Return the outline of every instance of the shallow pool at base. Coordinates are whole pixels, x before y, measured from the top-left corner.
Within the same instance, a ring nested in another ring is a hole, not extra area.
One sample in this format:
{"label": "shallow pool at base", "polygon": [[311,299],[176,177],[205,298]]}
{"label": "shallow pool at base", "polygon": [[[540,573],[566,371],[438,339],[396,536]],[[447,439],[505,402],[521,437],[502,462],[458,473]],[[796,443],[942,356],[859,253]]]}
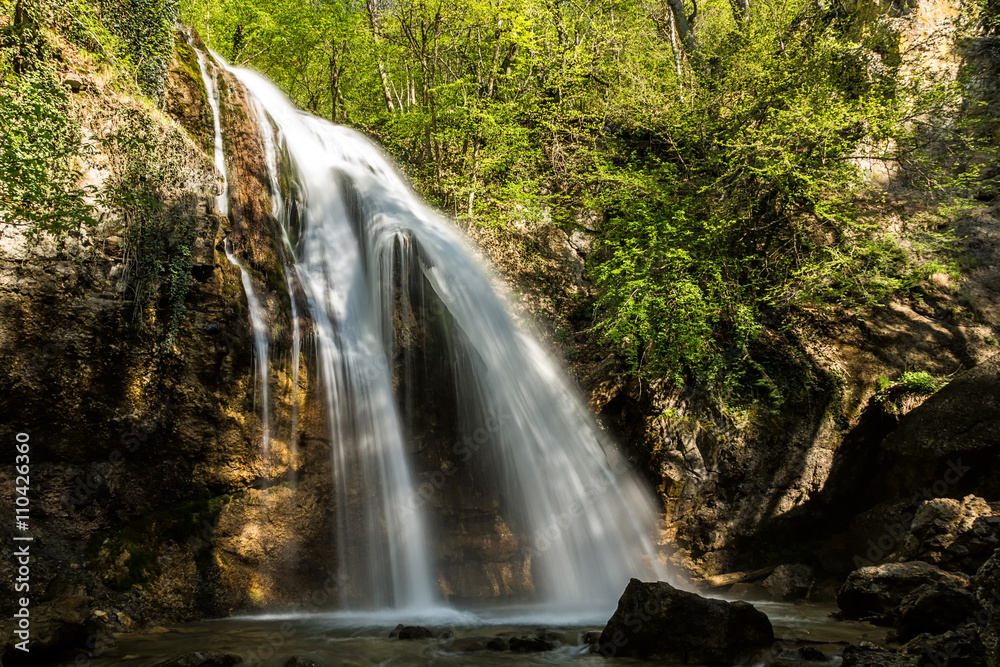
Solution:
{"label": "shallow pool at base", "polygon": [[[532,608],[529,616],[524,609],[510,608],[485,611],[460,611],[444,607],[423,615],[409,615],[401,611],[248,617],[190,623],[166,628],[169,632],[118,634],[116,650],[85,663],[94,667],[125,664],[145,666],[196,651],[224,651],[239,654],[248,666],[283,667],[292,655],[310,659],[324,667],[347,666],[361,667],[446,665],[483,667],[518,665],[608,665],[604,656],[592,654],[586,642],[586,633],[601,630],[604,621],[590,622]],[[839,622],[828,618],[832,608],[819,605],[798,605],[778,603],[755,603],[771,618],[777,639],[775,654],[805,646],[816,648],[828,656],[838,656],[846,645],[864,640],[883,642],[887,632],[865,623]],[[500,652],[488,650],[485,644],[496,637],[537,636],[541,632],[548,633],[558,645],[554,650],[536,653]],[[390,631],[399,623],[421,625],[431,629],[436,638],[420,640],[389,640]],[[796,660],[786,653],[785,664],[821,664],[831,667],[839,666],[839,658],[822,664]],[[614,665],[649,665],[670,664],[655,661],[615,660]]]}

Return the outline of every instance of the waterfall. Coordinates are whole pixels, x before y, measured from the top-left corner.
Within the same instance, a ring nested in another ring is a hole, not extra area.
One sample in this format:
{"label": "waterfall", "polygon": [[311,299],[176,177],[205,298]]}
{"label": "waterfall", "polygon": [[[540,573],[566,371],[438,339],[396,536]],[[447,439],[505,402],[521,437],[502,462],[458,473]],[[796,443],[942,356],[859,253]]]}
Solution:
{"label": "waterfall", "polygon": [[234,254],[231,243],[228,238],[224,240],[225,252],[229,262],[240,269],[242,283],[247,299],[254,340],[254,352],[260,386],[262,441],[262,453],[266,465],[269,456],[270,432],[270,406],[268,376],[269,365],[267,329],[265,312],[256,293],[250,276],[244,265]]}
{"label": "waterfall", "polygon": [[[294,248],[291,238],[290,209],[286,206],[279,182],[279,166],[274,131],[264,109],[257,100],[253,100],[255,110],[260,123],[260,132],[264,147],[272,198],[272,216],[278,221],[283,243],[290,256],[294,256]],[[290,444],[296,441],[298,425],[299,381],[301,350],[301,331],[298,308],[294,287],[297,276],[293,262],[287,273],[286,277],[292,324],[292,350],[291,355],[292,385],[292,396],[291,433]]]}
{"label": "waterfall", "polygon": [[[336,563],[345,586],[345,602],[370,608],[428,609],[441,603],[434,563],[434,528],[427,499],[417,491],[413,434],[419,419],[449,408],[456,441],[448,450],[454,467],[473,469],[482,486],[468,492],[494,494],[505,519],[524,538],[538,603],[572,612],[609,611],[631,577],[666,579],[653,540],[658,520],[651,498],[590,414],[568,378],[533,337],[515,322],[508,300],[493,289],[493,278],[457,230],[414,195],[383,154],[359,133],[297,111],[272,83],[251,70],[231,69],[247,89],[258,116],[282,239],[294,261],[286,268],[293,307],[292,280],[301,286],[316,340],[318,370],[329,426],[336,526]],[[295,214],[280,187],[292,180]],[[447,385],[424,386],[441,371]],[[248,301],[253,287],[243,272]],[[453,402],[442,408],[438,393]]]}
{"label": "waterfall", "polygon": [[[257,368],[260,385],[262,436],[262,452],[266,464],[270,451],[270,406],[268,376],[269,365],[267,332],[264,311],[257,296],[247,270],[235,255],[228,238],[224,242],[226,256],[231,263],[240,269],[242,282],[247,299],[254,339],[255,364]],[[214,134],[214,161],[216,168],[223,177],[223,190],[216,198],[216,209],[223,215],[229,215],[228,169],[226,165],[220,113],[220,101],[217,80],[217,69],[214,64],[210,75],[208,69],[209,65],[204,53],[194,45],[190,35],[188,35],[188,43],[196,53],[200,71],[210,107],[212,111]]]}
{"label": "waterfall", "polygon": [[228,173],[225,161],[220,112],[220,102],[217,81],[217,72],[214,66],[211,74],[209,74],[207,61],[201,50],[194,47],[189,36],[189,43],[195,51],[209,104],[212,110],[214,133],[214,162],[217,169],[223,178],[223,190],[216,198],[216,208],[223,215],[229,215],[228,186]]}

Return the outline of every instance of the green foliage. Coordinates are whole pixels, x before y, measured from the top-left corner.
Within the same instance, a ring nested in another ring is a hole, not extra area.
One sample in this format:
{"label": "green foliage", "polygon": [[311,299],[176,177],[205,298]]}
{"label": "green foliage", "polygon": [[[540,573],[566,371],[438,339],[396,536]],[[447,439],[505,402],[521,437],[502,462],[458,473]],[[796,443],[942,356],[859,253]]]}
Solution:
{"label": "green foliage", "polygon": [[131,108],[119,119],[116,132],[105,137],[104,142],[112,159],[112,180],[105,194],[105,203],[121,212],[125,225],[125,262],[129,283],[133,293],[134,317],[138,322],[145,307],[161,298],[165,299],[170,315],[166,328],[164,344],[168,347],[173,343],[185,312],[185,301],[191,281],[191,259],[195,238],[194,203],[190,194],[168,205],[169,193],[184,189],[187,151],[179,130],[172,128],[165,133],[146,110]]}
{"label": "green foliage", "polygon": [[711,55],[711,66],[694,69],[695,83],[688,101],[668,100],[652,114],[633,109],[632,136],[623,133],[601,172],[595,206],[607,212],[603,251],[611,258],[593,269],[604,309],[597,327],[606,340],[622,346],[634,367],[650,376],[669,375],[677,384],[692,378],[724,394],[754,377],[760,382],[767,376],[755,371],[751,348],[769,314],[801,304],[870,305],[895,291],[915,287],[941,264],[929,263],[950,249],[950,235],[932,226],[913,225],[904,238],[886,231],[879,217],[887,213],[865,198],[865,163],[896,163],[904,146],[911,157],[919,154],[906,119],[936,113],[955,93],[949,86],[901,89],[898,52],[879,53],[894,41],[881,22],[859,32],[855,15],[841,21],[807,6],[790,14],[776,27],[769,18],[747,25],[740,34],[703,46]]}
{"label": "green foliage", "polygon": [[891,382],[884,378],[879,378],[877,382],[877,389],[874,400],[880,403],[891,413],[898,413],[900,408],[897,402],[900,397],[904,395],[924,396],[933,394],[948,383],[948,378],[942,377],[935,377],[925,371],[906,371],[896,381]]}
{"label": "green foliage", "polygon": [[931,376],[927,371],[908,371],[903,373],[896,383],[897,386],[907,391],[915,393],[929,394],[933,393],[948,381]]}
{"label": "green foliage", "polygon": [[400,160],[423,195],[464,222],[502,227],[523,221],[575,228],[593,210],[600,230],[590,269],[600,293],[593,330],[606,343],[616,346],[639,373],[680,383],[693,380],[724,396],[738,388],[776,404],[805,385],[788,382],[787,373],[804,371],[783,328],[798,307],[874,305],[891,293],[916,288],[934,271],[954,272],[948,215],[911,220],[874,196],[870,177],[903,166],[895,181],[935,193],[972,193],[982,180],[976,166],[962,163],[972,141],[964,123],[962,87],[904,62],[893,5],[764,0],[739,17],[728,0],[700,1],[691,40],[675,33],[666,3],[559,3],[548,0],[403,2],[328,0],[182,0],[182,16],[231,61],[266,72],[302,108],[363,129]]}
{"label": "green foliage", "polygon": [[136,80],[141,90],[148,96],[158,101],[162,100],[166,69],[172,56],[174,24],[178,14],[177,0],[100,0],[100,19],[109,31],[120,39],[122,57],[127,57],[131,62]]}
{"label": "green foliage", "polygon": [[97,222],[88,197],[93,195],[92,188],[77,186],[80,180],[79,159],[86,151],[79,123],[72,114],[66,91],[50,62],[47,47],[32,26],[22,26],[18,32],[8,31],[4,45],[0,50],[0,204],[3,222],[27,228],[28,235],[34,237],[46,233],[59,237],[82,226],[93,226]]}

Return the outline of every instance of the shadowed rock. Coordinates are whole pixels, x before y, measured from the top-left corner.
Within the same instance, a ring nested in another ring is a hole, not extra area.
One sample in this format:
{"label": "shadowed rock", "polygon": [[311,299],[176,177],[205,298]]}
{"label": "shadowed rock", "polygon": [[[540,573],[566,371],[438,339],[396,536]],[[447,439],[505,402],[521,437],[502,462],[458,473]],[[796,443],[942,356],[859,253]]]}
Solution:
{"label": "shadowed rock", "polygon": [[917,656],[894,651],[863,641],[860,645],[850,646],[845,649],[843,655],[843,661],[841,667],[916,667],[918,660]]}
{"label": "shadowed rock", "polygon": [[284,667],[321,667],[320,664],[308,658],[297,656],[292,656],[284,663]]}
{"label": "shadowed rock", "polygon": [[773,629],[767,616],[746,602],[730,602],[704,598],[696,594],[681,591],[664,582],[642,582],[632,579],[620,599],[616,611],[601,634],[597,650],[606,657],[658,658],[683,664],[732,665],[751,657],[755,652],[771,645],[774,640]]}
{"label": "shadowed rock", "polygon": [[900,640],[907,640],[923,633],[937,634],[958,628],[974,618],[979,606],[971,592],[939,583],[923,584],[905,596],[894,613],[896,626]]}
{"label": "shadowed rock", "polygon": [[401,640],[416,640],[432,638],[434,633],[429,629],[421,626],[407,626],[399,625],[390,633],[389,637]]}
{"label": "shadowed rock", "polygon": [[243,658],[238,654],[218,651],[207,651],[188,654],[175,658],[157,663],[152,667],[235,667],[244,664]]}
{"label": "shadowed rock", "polygon": [[837,601],[843,619],[864,620],[883,625],[892,624],[898,607],[906,596],[925,584],[940,584],[949,588],[966,589],[969,584],[969,578],[960,574],[949,573],[921,561],[891,563],[861,568],[851,573],[845,583],[838,592]]}

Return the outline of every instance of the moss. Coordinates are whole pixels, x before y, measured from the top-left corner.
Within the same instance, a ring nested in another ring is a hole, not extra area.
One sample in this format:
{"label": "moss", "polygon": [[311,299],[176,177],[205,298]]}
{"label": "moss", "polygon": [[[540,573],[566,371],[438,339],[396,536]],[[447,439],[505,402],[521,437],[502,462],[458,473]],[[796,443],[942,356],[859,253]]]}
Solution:
{"label": "moss", "polygon": [[[87,555],[93,569],[102,573],[108,586],[119,592],[126,592],[134,586],[154,579],[163,571],[158,558],[168,543],[191,545],[200,564],[211,552],[211,538],[223,507],[231,501],[231,496],[225,495],[203,498],[154,512],[109,535],[95,534],[87,547]],[[195,491],[195,496],[211,495],[206,486]]]}

